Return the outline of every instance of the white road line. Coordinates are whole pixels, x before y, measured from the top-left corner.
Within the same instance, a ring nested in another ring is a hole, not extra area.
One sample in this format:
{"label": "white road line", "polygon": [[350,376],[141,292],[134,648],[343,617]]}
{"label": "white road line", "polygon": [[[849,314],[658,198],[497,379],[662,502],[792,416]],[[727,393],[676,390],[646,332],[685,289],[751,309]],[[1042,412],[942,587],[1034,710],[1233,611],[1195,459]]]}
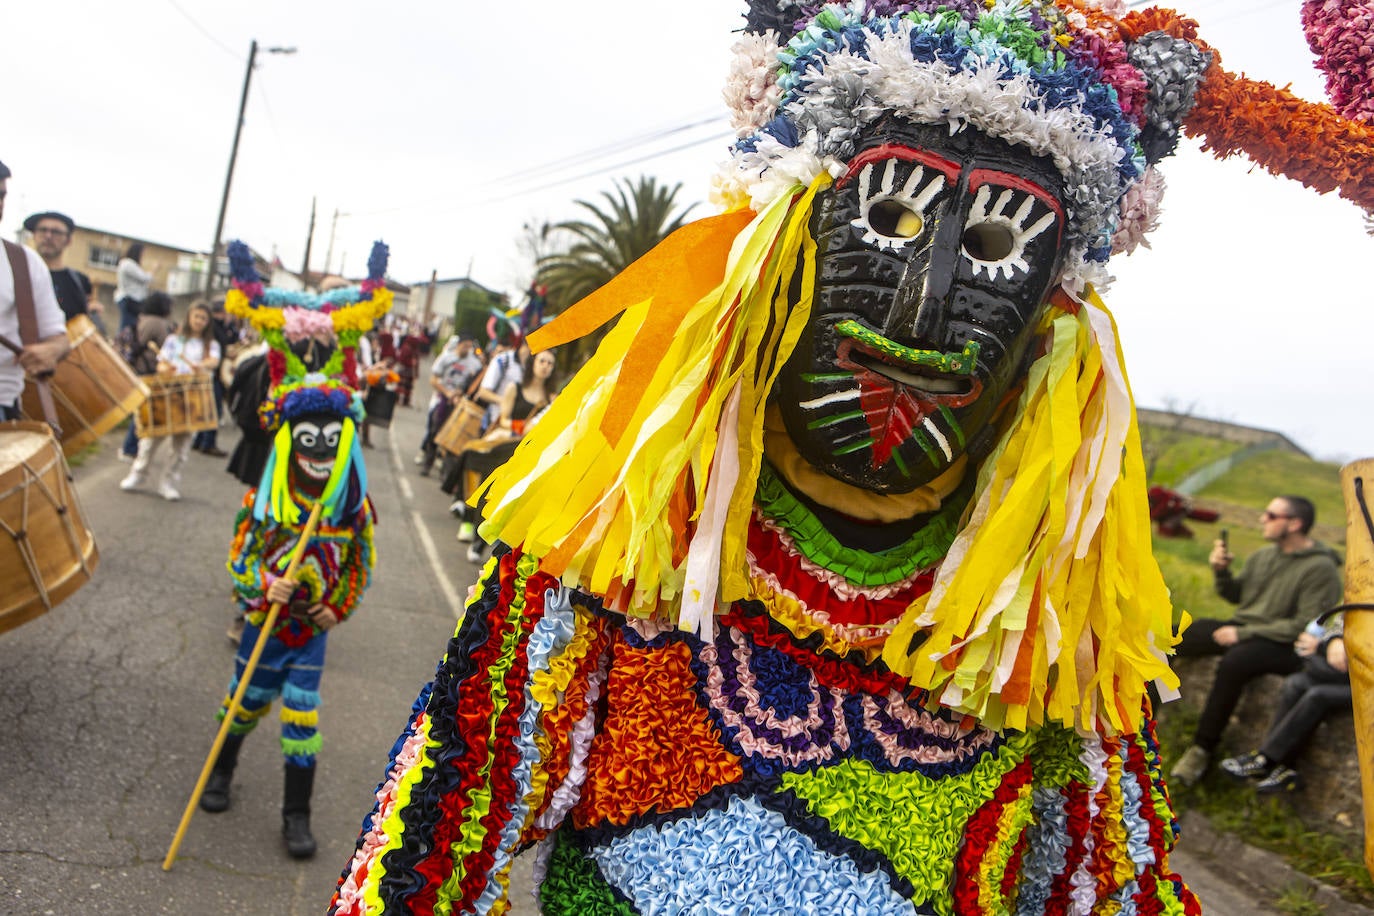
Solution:
{"label": "white road line", "polygon": [[461,619],[464,610],[463,603],[458,592],[453,585],[444,569],[437,547],[433,540],[423,519],[417,510],[411,510],[413,526],[435,575],[435,579],[449,604],[455,618]]}
{"label": "white road line", "polygon": [[[440,554],[424,519],[417,510],[411,509],[411,515],[413,528],[434,574],[434,579],[446,599],[455,618],[461,619],[465,608],[459,592],[454,586],[447,573]],[[390,454],[391,463],[404,498],[410,502],[414,502],[414,491],[405,473],[405,466],[395,437],[388,436],[388,450]]]}

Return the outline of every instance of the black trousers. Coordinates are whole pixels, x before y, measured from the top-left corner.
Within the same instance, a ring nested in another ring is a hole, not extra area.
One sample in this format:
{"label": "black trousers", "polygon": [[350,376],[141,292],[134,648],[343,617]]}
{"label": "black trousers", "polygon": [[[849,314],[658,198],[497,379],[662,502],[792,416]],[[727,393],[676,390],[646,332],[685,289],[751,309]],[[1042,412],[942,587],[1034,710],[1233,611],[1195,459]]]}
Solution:
{"label": "black trousers", "polygon": [[1230,624],[1226,621],[1200,618],[1193,621],[1176,650],[1179,657],[1221,656],[1214,682],[1205,702],[1193,741],[1197,745],[1209,751],[1214,751],[1247,683],[1264,674],[1288,675],[1299,671],[1303,662],[1295,653],[1292,645],[1261,638],[1246,638],[1231,646],[1220,646],[1211,638],[1216,629]]}

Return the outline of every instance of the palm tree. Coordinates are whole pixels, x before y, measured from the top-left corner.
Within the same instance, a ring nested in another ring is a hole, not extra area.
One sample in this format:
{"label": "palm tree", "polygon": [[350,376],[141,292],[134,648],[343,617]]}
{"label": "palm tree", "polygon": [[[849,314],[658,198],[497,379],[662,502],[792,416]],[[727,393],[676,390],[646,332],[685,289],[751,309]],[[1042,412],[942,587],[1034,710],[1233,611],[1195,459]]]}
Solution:
{"label": "palm tree", "polygon": [[572,304],[598,289],[682,225],[691,206],[672,217],[681,183],[669,188],[658,184],[655,178],[642,176],[635,182],[617,180],[615,192],[601,192],[606,203],[600,204],[579,200],[575,203],[590,214],[589,218],[560,222],[547,229],[572,237],[566,251],[539,257],[538,262],[538,281],[547,286],[550,303],[562,307]]}

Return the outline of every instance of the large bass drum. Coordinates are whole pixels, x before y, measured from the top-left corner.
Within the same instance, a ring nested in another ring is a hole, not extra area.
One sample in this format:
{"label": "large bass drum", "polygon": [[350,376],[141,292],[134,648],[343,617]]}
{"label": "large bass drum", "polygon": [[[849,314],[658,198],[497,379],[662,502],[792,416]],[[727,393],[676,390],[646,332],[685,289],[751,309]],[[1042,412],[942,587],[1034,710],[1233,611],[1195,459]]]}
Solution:
{"label": "large bass drum", "polygon": [[86,527],[63,454],[49,428],[41,423],[14,421],[0,424],[0,583],[0,633],[12,629],[52,609],[90,579],[98,564],[98,553],[92,532]]}
{"label": "large bass drum", "polygon": [[[86,315],[76,315],[66,324],[71,350],[59,364],[50,381],[58,422],[62,428],[61,446],[64,454],[71,455],[97,440],[137,410],[148,396],[148,389],[131,368],[105,339]],[[23,394],[22,406],[25,416],[32,420],[45,420],[35,385],[28,384]]]}

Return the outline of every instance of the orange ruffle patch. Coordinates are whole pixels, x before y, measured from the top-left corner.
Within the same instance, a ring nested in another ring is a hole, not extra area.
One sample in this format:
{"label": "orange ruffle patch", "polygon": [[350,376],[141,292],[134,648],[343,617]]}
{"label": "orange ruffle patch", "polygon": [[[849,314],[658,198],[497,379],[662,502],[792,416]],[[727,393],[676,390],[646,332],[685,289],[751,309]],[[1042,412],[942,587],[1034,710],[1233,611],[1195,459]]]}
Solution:
{"label": "orange ruffle patch", "polygon": [[700,797],[720,786],[737,782],[743,777],[740,759],[721,746],[720,734],[696,700],[689,648],[680,642],[652,649],[628,646],[618,634],[613,637],[612,662],[606,687],[607,717],[591,746],[588,773],[581,799],[573,812],[574,825],[583,828],[604,823],[624,825],[635,815],[688,808]]}

